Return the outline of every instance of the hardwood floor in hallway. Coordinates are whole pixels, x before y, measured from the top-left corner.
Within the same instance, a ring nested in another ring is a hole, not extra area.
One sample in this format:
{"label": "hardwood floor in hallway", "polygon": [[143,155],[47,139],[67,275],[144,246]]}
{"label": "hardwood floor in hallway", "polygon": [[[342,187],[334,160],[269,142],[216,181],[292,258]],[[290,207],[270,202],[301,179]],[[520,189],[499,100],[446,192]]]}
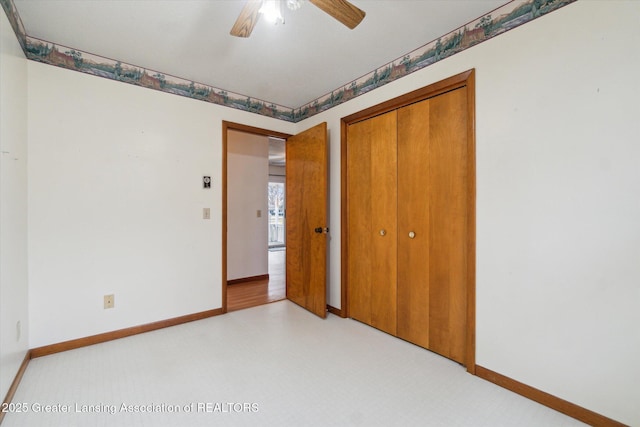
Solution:
{"label": "hardwood floor in hallway", "polygon": [[285,264],[286,249],[281,250],[270,250],[268,255],[269,257],[269,279],[234,284],[227,286],[227,311],[230,312],[286,299]]}

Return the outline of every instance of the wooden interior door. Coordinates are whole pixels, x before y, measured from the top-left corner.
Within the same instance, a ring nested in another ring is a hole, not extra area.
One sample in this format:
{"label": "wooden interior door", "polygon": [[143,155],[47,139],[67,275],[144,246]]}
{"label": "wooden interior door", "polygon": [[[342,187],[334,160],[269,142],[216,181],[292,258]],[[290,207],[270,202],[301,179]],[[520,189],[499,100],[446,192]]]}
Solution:
{"label": "wooden interior door", "polygon": [[287,179],[286,194],[286,234],[287,238],[286,251],[286,295],[288,299],[321,317],[326,317],[326,293],[327,221],[327,171],[328,167],[327,128],[326,123],[322,123],[286,140],[286,175]]}
{"label": "wooden interior door", "polygon": [[348,128],[347,166],[348,198],[348,251],[349,315],[354,318],[391,334],[396,334],[397,314],[396,287],[397,279],[397,165],[396,130],[397,114],[395,110],[363,121],[351,124]]}
{"label": "wooden interior door", "polygon": [[403,108],[398,111],[399,189],[399,222],[398,335],[406,339],[461,363],[465,363],[467,299],[467,251],[468,223],[467,200],[468,199],[466,86]]}

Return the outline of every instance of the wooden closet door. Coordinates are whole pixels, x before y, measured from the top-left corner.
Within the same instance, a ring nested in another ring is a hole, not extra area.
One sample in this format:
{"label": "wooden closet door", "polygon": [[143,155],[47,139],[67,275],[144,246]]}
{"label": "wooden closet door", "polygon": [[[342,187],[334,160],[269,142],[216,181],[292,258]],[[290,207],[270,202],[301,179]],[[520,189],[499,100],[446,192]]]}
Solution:
{"label": "wooden closet door", "polygon": [[399,232],[398,255],[398,335],[461,363],[465,363],[467,284],[467,201],[468,193],[467,158],[467,109],[466,88],[461,88],[398,110],[399,184],[398,206]]}
{"label": "wooden closet door", "polygon": [[397,270],[397,127],[396,110],[376,117],[352,124],[348,128],[347,166],[348,218],[348,256],[349,312],[351,317],[389,333],[396,334],[397,301],[396,296]]}
{"label": "wooden closet door", "polygon": [[[397,335],[401,338],[427,348],[429,347],[429,329],[430,289],[429,285],[430,215],[429,195],[430,191],[430,101],[427,100],[398,109],[398,231],[399,235],[398,248],[398,316]],[[412,238],[408,233],[414,233]]]}

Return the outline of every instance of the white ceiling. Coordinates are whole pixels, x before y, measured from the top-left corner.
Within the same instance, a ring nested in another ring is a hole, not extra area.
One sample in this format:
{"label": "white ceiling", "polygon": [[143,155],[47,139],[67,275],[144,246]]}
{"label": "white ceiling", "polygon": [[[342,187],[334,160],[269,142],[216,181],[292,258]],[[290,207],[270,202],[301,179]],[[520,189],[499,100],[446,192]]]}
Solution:
{"label": "white ceiling", "polygon": [[332,91],[479,17],[508,2],[504,0],[349,0],[367,13],[363,21],[355,30],[350,30],[311,4],[305,2],[299,10],[294,12],[285,8],[285,24],[276,26],[260,20],[249,39],[230,37],[229,32],[244,4],[244,0],[13,0],[28,35],[51,42],[149,69],[288,107],[298,107]]}

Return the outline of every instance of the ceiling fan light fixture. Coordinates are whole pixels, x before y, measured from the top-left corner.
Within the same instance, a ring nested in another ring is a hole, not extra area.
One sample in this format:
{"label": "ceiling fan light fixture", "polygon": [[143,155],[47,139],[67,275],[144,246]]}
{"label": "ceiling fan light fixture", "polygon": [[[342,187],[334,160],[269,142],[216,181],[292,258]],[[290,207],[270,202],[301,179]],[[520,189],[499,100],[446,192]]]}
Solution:
{"label": "ceiling fan light fixture", "polygon": [[280,0],[263,0],[262,5],[259,11],[267,21],[273,24],[284,24],[284,18],[282,14],[282,5]]}
{"label": "ceiling fan light fixture", "polygon": [[[292,10],[297,10],[302,5],[302,0],[245,0],[245,4],[234,24],[230,32],[231,36],[245,38],[250,36],[260,16],[263,15],[264,19],[274,24],[280,23],[284,24],[283,5],[286,2],[287,7]],[[366,13],[352,4],[347,0],[307,0],[311,3],[335,19],[349,28],[354,29],[365,17]]]}

